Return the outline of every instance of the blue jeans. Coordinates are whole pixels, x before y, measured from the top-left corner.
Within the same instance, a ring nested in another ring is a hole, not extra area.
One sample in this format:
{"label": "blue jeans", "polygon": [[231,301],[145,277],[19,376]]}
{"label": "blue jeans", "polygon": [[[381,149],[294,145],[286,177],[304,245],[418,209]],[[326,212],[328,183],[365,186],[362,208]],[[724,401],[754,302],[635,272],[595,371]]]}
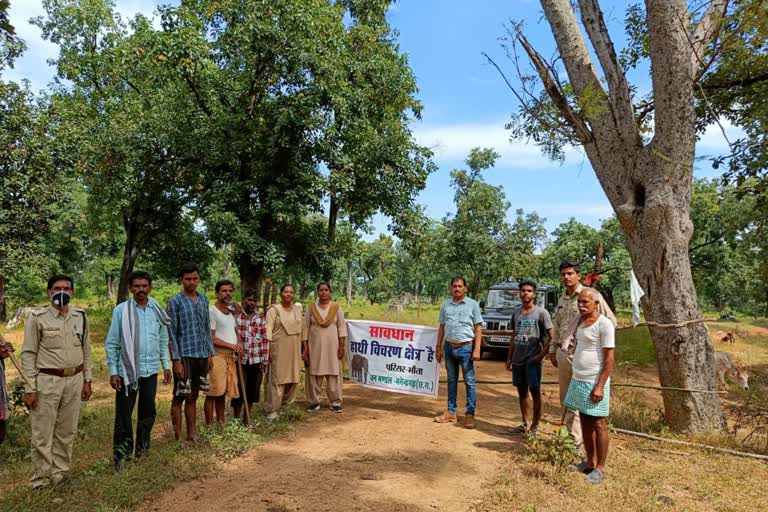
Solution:
{"label": "blue jeans", "polygon": [[455,414],[457,407],[457,391],[459,371],[459,367],[461,367],[466,389],[466,396],[467,400],[466,409],[466,415],[474,415],[476,402],[476,394],[475,371],[472,356],[473,344],[471,343],[458,348],[453,348],[449,343],[444,343],[443,350],[447,374],[448,394],[448,413]]}

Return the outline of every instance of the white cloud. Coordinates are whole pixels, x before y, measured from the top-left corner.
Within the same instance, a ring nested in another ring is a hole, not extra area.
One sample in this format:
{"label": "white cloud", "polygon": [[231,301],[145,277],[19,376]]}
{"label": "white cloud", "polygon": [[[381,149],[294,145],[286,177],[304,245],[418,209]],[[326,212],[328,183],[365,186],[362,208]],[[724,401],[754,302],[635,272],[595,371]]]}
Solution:
{"label": "white cloud", "polygon": [[[434,152],[436,161],[460,161],[465,159],[473,147],[491,147],[501,155],[496,167],[515,169],[537,169],[559,167],[560,163],[548,160],[537,146],[531,142],[517,141],[509,142],[510,132],[504,128],[505,120],[487,122],[461,123],[436,126],[414,126],[414,134],[418,143],[431,148]],[[574,148],[567,148],[565,165],[578,165],[582,160],[582,154]]]}
{"label": "white cloud", "polygon": [[[55,73],[55,69],[47,64],[48,60],[55,59],[58,55],[58,46],[43,39],[39,28],[31,24],[29,20],[35,17],[45,15],[41,0],[12,0],[9,13],[11,23],[15,28],[18,36],[26,42],[27,50],[17,61],[14,69],[8,69],[4,71],[4,78],[15,81],[26,79],[30,80],[33,90],[43,89],[51,80]],[[136,14],[140,12],[151,18],[154,11],[159,3],[168,3],[155,0],[117,0],[116,9],[126,22]]]}
{"label": "white cloud", "polygon": [[54,69],[47,64],[47,60],[55,58],[58,54],[58,47],[42,38],[40,29],[30,23],[30,19],[42,15],[43,11],[41,0],[25,0],[23,1],[12,1],[9,10],[10,23],[15,27],[17,35],[26,42],[27,49],[21,58],[17,60],[15,68],[6,70],[5,74],[8,79],[18,81],[25,78],[31,81],[34,90],[42,89],[54,74]]}
{"label": "white cloud", "polygon": [[729,153],[728,141],[733,142],[744,135],[743,130],[739,127],[732,125],[728,120],[721,120],[719,124],[715,123],[708,126],[700,137],[696,145],[696,151],[697,155],[707,154],[708,155],[717,155]]}
{"label": "white cloud", "polygon": [[[116,9],[120,15],[123,22],[127,24],[135,15],[140,13],[149,19],[152,19],[158,4],[178,3],[166,1],[161,2],[154,0],[122,0],[117,2]],[[154,19],[154,25],[159,29],[159,19]]]}

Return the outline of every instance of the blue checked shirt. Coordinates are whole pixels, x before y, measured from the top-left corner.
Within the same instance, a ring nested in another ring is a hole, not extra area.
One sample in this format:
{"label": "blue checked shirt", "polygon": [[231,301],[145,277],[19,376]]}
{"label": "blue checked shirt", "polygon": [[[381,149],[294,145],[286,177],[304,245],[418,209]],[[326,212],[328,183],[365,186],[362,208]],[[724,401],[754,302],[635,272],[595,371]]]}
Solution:
{"label": "blue checked shirt", "polygon": [[196,303],[182,292],[170,299],[167,306],[167,312],[170,318],[169,335],[169,343],[172,360],[178,360],[182,357],[189,358],[206,358],[214,355],[215,351],[211,335],[209,311],[209,303],[207,297],[201,294],[197,294],[198,299]]}

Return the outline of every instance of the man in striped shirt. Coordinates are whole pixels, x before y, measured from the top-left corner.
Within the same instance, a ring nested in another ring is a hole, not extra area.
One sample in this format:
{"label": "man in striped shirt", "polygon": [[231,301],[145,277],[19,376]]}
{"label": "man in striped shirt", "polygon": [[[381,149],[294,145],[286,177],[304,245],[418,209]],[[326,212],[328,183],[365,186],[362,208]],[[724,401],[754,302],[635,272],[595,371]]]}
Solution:
{"label": "man in striped shirt", "polygon": [[177,440],[181,437],[182,426],[181,409],[183,403],[187,427],[186,445],[196,443],[196,402],[200,391],[208,391],[208,373],[213,367],[213,356],[215,352],[211,335],[208,298],[196,291],[200,281],[199,270],[195,264],[184,264],[180,269],[179,275],[183,290],[170,299],[167,308],[170,324],[168,331],[171,356],[173,363],[174,385],[171,412],[174,434]]}
{"label": "man in striped shirt", "polygon": [[269,362],[269,345],[266,334],[266,323],[258,311],[258,291],[253,288],[249,288],[244,291],[241,313],[235,315],[239,342],[243,344],[244,348],[241,358],[244,382],[239,382],[240,397],[232,399],[232,405],[235,417],[240,417],[245,397],[249,406],[247,410],[252,411],[253,404],[260,402],[260,392],[262,377]]}

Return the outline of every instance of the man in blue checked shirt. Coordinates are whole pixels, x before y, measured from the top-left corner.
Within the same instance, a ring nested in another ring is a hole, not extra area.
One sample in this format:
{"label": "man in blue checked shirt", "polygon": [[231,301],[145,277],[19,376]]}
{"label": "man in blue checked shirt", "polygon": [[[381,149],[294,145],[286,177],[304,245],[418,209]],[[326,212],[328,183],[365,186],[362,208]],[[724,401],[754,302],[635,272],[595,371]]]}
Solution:
{"label": "man in blue checked shirt", "polygon": [[465,277],[457,276],[451,280],[452,299],[448,300],[442,305],[439,316],[439,325],[436,351],[437,361],[441,362],[444,355],[448,384],[448,404],[447,411],[433,420],[438,423],[456,423],[457,393],[459,368],[461,368],[466,388],[466,405],[464,423],[464,428],[475,429],[476,388],[474,362],[480,359],[481,349],[482,316],[479,304],[466,296],[467,289]]}
{"label": "man in blue checked shirt", "polygon": [[179,276],[183,291],[170,299],[167,308],[170,319],[169,333],[171,358],[173,363],[174,386],[171,413],[175,439],[180,440],[182,428],[181,407],[185,404],[184,410],[187,426],[186,446],[196,443],[196,402],[200,391],[208,391],[208,373],[213,367],[213,356],[215,351],[211,335],[208,298],[196,291],[200,281],[199,271],[196,265],[189,263],[180,267]]}
{"label": "man in blue checked shirt", "polygon": [[[128,277],[128,284],[133,297],[117,306],[113,312],[112,321],[105,343],[106,358],[110,373],[110,385],[116,392],[113,450],[114,463],[117,469],[122,469],[123,463],[133,456],[139,458],[146,455],[150,447],[151,433],[156,417],[155,402],[159,370],[162,365],[164,385],[172,382],[168,352],[168,331],[169,319],[164,309],[153,299],[149,297],[152,287],[152,277],[144,271],[134,271]],[[138,398],[136,438],[134,443],[131,417]]]}

